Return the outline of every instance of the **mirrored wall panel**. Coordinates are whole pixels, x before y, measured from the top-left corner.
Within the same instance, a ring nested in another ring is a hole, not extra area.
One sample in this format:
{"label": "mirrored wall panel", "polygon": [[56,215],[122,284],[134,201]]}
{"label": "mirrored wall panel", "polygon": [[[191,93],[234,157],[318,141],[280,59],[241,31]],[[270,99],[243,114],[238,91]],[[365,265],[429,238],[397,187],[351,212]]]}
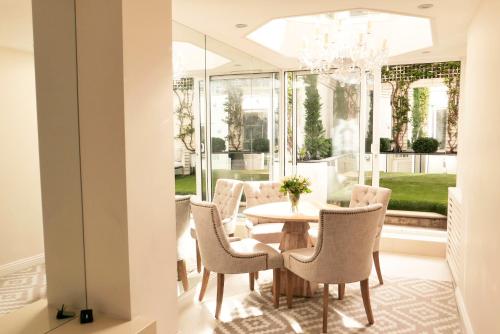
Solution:
{"label": "mirrored wall panel", "polygon": [[9,333],[16,333],[20,330],[8,319],[19,318],[21,314],[31,314],[30,321],[16,324],[22,326],[21,333],[45,333],[71,319],[57,320],[55,316],[57,307],[64,303],[67,309],[76,313],[87,306],[86,301],[81,185],[79,151],[76,55],[76,37],[72,34],[63,33],[75,30],[75,17],[74,2],[69,2],[61,7],[61,12],[54,15],[46,10],[54,3],[50,1],[19,0],[15,1],[0,1],[0,155],[2,159],[0,166],[0,332],[7,327]]}

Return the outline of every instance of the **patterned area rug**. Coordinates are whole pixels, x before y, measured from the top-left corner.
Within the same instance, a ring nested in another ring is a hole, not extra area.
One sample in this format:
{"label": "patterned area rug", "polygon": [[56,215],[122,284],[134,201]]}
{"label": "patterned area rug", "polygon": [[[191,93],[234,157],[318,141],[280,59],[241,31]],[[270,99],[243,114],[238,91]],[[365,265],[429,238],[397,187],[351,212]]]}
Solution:
{"label": "patterned area rug", "polygon": [[[374,326],[368,326],[366,317],[358,284],[350,284],[346,286],[346,294],[342,301],[337,299],[336,286],[330,288],[328,328],[328,333],[357,333],[404,334],[408,333],[423,334],[461,334],[461,327],[453,290],[451,282],[443,282],[427,280],[405,279],[394,279],[384,278],[386,284],[380,285],[373,279],[370,285],[371,301],[375,322]],[[281,297],[279,310],[273,309],[272,302],[270,284],[261,288],[260,293],[250,293],[243,300],[240,306],[231,310],[231,322],[220,322],[214,333],[223,334],[273,334],[322,333],[322,289],[319,289],[313,298],[294,298],[293,309],[286,309],[286,297]]]}
{"label": "patterned area rug", "polygon": [[44,264],[40,264],[0,277],[0,316],[4,315],[42,298],[46,297],[46,289],[45,268]]}

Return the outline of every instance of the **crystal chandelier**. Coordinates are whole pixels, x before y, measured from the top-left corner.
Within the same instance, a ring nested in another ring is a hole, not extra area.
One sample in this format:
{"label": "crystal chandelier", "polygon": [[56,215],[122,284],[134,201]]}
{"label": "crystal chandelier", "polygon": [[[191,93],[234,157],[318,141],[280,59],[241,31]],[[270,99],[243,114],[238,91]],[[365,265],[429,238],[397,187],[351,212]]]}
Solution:
{"label": "crystal chandelier", "polygon": [[323,15],[320,20],[316,24],[315,30],[312,36],[305,36],[299,59],[303,68],[309,69],[312,73],[321,74],[330,74],[334,79],[350,84],[359,82],[359,77],[360,71],[372,71],[377,68],[381,67],[387,63],[388,55],[388,49],[387,40],[379,41],[374,36],[371,22],[365,22],[361,23],[350,19],[350,16],[336,17],[334,13],[333,15]]}

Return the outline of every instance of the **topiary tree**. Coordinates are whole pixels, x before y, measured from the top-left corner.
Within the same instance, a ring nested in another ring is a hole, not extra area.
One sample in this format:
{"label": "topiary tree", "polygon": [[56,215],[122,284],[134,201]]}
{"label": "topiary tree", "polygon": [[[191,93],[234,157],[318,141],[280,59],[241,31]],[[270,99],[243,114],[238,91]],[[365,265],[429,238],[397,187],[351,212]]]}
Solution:
{"label": "topiary tree", "polygon": [[217,153],[225,151],[226,147],[226,145],[224,139],[217,137],[212,137],[211,140],[212,151],[213,153]]}
{"label": "topiary tree", "polygon": [[413,129],[412,134],[412,142],[421,137],[425,137],[426,135],[424,128],[426,122],[429,106],[428,107],[429,97],[429,89],[426,87],[422,87],[418,88],[413,88],[413,102],[412,115],[411,120]]}
{"label": "topiary tree", "polygon": [[321,108],[320,96],[317,87],[317,75],[308,75],[303,78],[306,85],[306,97],[304,102],[305,112],[305,121],[304,130],[305,134],[304,145],[308,156],[312,159],[319,159],[327,157],[331,154],[331,141],[325,137],[325,131],[322,123],[320,110]]}
{"label": "topiary tree", "polygon": [[269,151],[269,140],[266,138],[258,138],[253,140],[253,152],[262,153],[268,153]]}
{"label": "topiary tree", "polygon": [[243,133],[243,118],[242,101],[243,93],[241,89],[237,87],[232,87],[227,90],[227,99],[224,105],[224,110],[226,114],[224,121],[228,126],[228,132],[227,139],[229,143],[229,150],[239,151],[242,147],[243,143],[242,137]]}

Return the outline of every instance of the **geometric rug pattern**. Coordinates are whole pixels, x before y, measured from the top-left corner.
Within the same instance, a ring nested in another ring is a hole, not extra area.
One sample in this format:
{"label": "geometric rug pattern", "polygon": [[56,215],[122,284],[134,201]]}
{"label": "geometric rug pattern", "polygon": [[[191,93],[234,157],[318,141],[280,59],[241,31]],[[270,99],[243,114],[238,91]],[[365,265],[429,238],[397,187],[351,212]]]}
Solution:
{"label": "geometric rug pattern", "polygon": [[[451,282],[413,279],[384,278],[384,285],[379,285],[376,279],[371,279],[370,286],[371,305],[375,320],[375,325],[368,326],[358,283],[348,284],[343,301],[338,300],[337,287],[331,284],[329,306],[328,333],[357,333],[370,334],[374,333],[385,334],[393,333],[402,334],[461,334],[461,327],[457,307]],[[271,285],[266,283],[258,292],[248,293],[248,296],[243,298],[241,303],[230,311],[232,320],[219,323],[214,332],[218,334],[275,334],[322,333],[322,287],[312,298],[302,298],[294,297],[292,310],[286,307],[286,298],[281,296],[279,309],[274,309],[272,304]]]}
{"label": "geometric rug pattern", "polygon": [[0,277],[0,316],[4,315],[42,298],[46,297],[46,289],[45,264],[38,264],[10,274]]}

